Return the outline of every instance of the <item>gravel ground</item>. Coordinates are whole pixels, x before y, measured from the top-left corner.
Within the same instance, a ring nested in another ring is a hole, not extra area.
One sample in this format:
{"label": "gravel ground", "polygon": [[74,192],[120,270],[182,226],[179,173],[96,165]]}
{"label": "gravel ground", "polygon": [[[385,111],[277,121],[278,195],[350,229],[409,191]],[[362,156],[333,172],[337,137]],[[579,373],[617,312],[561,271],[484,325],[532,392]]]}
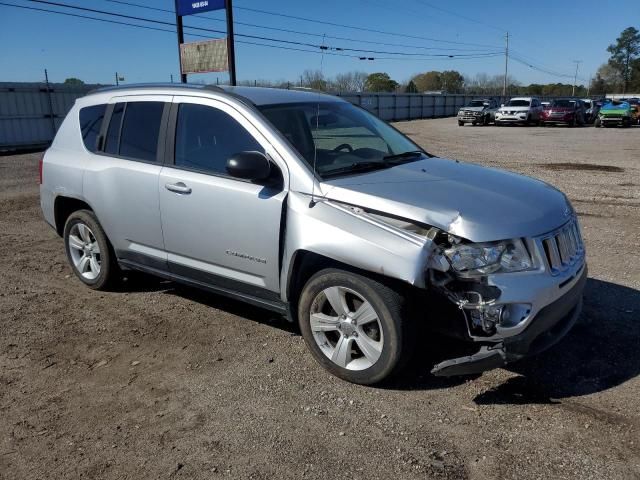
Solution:
{"label": "gravel ground", "polygon": [[37,153],[0,158],[0,479],[69,478],[210,478],[493,479],[640,479],[640,248],[640,128],[629,129],[490,127],[457,127],[455,118],[401,123],[397,126],[434,154],[513,170],[546,180],[566,192],[581,216],[591,266],[583,317],[562,343],[538,357],[470,379],[439,380],[428,375],[429,339],[421,339],[421,360],[393,385],[379,389],[351,385],[332,377],[315,364],[294,327],[266,311],[147,277],[133,277],[118,293],[95,292],[81,286],[66,263],[62,242],[40,217],[37,186]]}

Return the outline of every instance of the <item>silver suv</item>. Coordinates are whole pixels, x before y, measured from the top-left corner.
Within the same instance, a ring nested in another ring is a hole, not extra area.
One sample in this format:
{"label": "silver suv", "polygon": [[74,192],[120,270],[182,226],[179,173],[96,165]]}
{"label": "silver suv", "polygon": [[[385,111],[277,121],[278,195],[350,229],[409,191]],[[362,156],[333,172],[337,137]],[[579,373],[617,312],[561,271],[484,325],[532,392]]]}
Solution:
{"label": "silver suv", "polygon": [[410,353],[417,325],[424,324],[473,348],[469,355],[445,360],[433,367],[434,375],[474,374],[543,350],[561,338],[578,317],[587,273],[584,248],[576,215],[564,194],[541,181],[495,169],[432,156],[385,122],[341,99],[316,92],[239,87],[231,88],[150,85],[102,89],[75,102],[41,164],[41,204],[45,219],[64,239],[67,256],[76,276],[91,289],[109,289],[125,270],[138,270],[232,297],[276,311],[297,323],[315,359],[333,374],[352,382],[372,385],[398,372]]}

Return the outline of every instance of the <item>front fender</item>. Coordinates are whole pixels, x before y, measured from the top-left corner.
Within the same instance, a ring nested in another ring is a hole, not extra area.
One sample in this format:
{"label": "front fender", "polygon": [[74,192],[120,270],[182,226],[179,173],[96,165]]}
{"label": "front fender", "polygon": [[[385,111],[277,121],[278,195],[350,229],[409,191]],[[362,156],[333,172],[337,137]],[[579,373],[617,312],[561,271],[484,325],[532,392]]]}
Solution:
{"label": "front fender", "polygon": [[368,221],[347,209],[323,199],[311,203],[309,195],[291,192],[288,198],[285,235],[285,242],[281,275],[281,296],[283,301],[288,301],[290,274],[296,253],[302,250],[315,253],[357,268],[400,280],[419,287],[424,287],[426,266],[434,247],[433,242],[428,239],[418,240],[401,234],[374,222]]}

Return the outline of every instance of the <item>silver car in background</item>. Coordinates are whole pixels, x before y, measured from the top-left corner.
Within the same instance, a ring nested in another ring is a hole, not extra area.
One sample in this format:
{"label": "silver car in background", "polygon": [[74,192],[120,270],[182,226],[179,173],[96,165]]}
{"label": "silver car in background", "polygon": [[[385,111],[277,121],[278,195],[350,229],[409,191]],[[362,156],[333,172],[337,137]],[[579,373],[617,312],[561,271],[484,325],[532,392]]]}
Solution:
{"label": "silver car in background", "polygon": [[436,376],[477,373],[543,350],[562,338],[578,318],[587,272],[584,247],[576,214],[565,195],[544,182],[504,171],[433,156],[377,117],[340,99],[320,93],[258,88],[151,85],[102,89],[76,101],[41,162],[41,205],[45,220],[62,236],[72,270],[83,283],[94,289],[111,288],[126,270],[138,270],[245,301],[278,312],[297,323],[314,358],[333,374],[352,382],[371,385],[397,373],[409,358],[420,323],[471,348],[470,354],[445,360],[431,369]]}

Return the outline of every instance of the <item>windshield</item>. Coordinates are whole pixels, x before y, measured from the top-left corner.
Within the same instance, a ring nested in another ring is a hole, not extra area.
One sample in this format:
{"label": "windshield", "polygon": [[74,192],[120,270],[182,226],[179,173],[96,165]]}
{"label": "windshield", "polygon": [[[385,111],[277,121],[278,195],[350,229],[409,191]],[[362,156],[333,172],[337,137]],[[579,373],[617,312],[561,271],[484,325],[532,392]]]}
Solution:
{"label": "windshield", "polygon": [[552,101],[551,105],[554,107],[565,108],[571,108],[575,105],[575,101],[564,99],[558,99],[553,101]]}
{"label": "windshield", "polygon": [[472,100],[468,106],[471,107],[482,107],[486,105],[488,105],[488,103],[481,100]]}
{"label": "windshield", "polygon": [[509,100],[511,101],[507,102],[506,106],[517,107],[528,107],[531,103],[527,100]]}
{"label": "windshield", "polygon": [[402,134],[381,120],[364,110],[345,102],[310,102],[291,104],[267,105],[258,107],[263,114],[283,135],[308,163],[312,168],[315,160],[316,172],[323,178],[336,175],[363,171],[367,169],[386,168],[394,166],[401,162],[417,160],[423,156],[422,149]]}

